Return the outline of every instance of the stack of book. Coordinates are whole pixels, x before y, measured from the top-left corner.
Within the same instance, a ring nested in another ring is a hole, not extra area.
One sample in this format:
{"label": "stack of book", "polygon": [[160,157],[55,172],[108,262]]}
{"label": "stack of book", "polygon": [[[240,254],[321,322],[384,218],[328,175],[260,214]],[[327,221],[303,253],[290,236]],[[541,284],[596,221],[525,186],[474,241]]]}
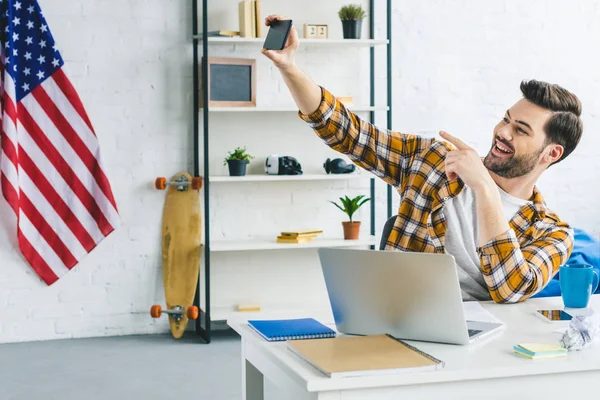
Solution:
{"label": "stack of book", "polygon": [[568,353],[568,350],[564,348],[554,344],[548,343],[522,343],[524,344],[515,345],[513,348],[515,353],[521,356],[532,359],[541,359],[562,357],[566,357]]}
{"label": "stack of book", "polygon": [[239,27],[240,37],[251,38],[260,38],[262,35],[262,29],[263,21],[261,20],[260,1],[262,0],[243,0],[238,3],[239,21]]}
{"label": "stack of book", "polygon": [[303,231],[288,231],[282,232],[277,238],[277,243],[297,243],[297,244],[310,242],[312,239],[322,233],[322,230],[305,230]]}

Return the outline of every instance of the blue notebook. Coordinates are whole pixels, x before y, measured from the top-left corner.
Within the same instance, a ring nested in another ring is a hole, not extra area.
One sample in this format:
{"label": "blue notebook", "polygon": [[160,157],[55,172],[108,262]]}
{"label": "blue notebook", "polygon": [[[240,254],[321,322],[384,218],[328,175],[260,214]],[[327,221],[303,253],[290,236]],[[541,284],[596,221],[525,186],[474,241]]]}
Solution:
{"label": "blue notebook", "polygon": [[269,320],[252,320],[248,321],[249,325],[268,341],[279,341],[305,339],[327,338],[336,337],[336,332],[312,318],[305,318],[303,319]]}

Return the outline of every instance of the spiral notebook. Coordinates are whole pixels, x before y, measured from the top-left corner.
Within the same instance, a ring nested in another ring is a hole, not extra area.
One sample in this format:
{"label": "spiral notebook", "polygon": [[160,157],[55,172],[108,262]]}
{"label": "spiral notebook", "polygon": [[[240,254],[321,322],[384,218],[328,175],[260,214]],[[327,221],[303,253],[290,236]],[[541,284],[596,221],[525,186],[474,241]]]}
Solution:
{"label": "spiral notebook", "polygon": [[334,378],[430,371],[438,370],[444,368],[445,363],[431,355],[389,335],[354,336],[344,336],[331,339],[319,340],[291,341],[287,343],[287,348],[330,378]]}
{"label": "spiral notebook", "polygon": [[312,318],[305,318],[301,319],[265,320],[249,320],[248,324],[264,338],[268,341],[280,341],[306,339],[331,338],[336,336],[336,332]]}

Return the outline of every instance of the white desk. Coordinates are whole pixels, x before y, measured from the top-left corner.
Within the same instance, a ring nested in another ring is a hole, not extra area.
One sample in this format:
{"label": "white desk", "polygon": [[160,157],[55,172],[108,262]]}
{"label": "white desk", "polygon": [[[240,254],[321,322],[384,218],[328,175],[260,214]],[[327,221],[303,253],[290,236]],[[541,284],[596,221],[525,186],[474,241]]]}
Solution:
{"label": "white desk", "polygon": [[[248,400],[262,400],[264,396],[264,378],[270,380],[281,392],[280,399],[309,399],[328,400],[367,399],[466,399],[562,399],[571,398],[574,394],[597,393],[600,374],[600,337],[590,347],[581,352],[570,352],[566,358],[542,360],[529,360],[513,354],[513,344],[528,342],[557,342],[562,334],[553,331],[566,324],[544,322],[533,314],[537,308],[563,308],[562,298],[533,299],[517,305],[482,304],[485,308],[506,324],[507,328],[498,334],[469,346],[446,345],[411,341],[413,345],[444,361],[446,365],[442,370],[418,373],[330,379],[288,350],[285,342],[268,343],[249,327],[245,321],[237,320],[228,321],[229,325],[241,335],[243,396]],[[332,320],[330,311],[314,317],[329,325]],[[600,295],[595,295],[590,306],[596,310],[600,310]]]}

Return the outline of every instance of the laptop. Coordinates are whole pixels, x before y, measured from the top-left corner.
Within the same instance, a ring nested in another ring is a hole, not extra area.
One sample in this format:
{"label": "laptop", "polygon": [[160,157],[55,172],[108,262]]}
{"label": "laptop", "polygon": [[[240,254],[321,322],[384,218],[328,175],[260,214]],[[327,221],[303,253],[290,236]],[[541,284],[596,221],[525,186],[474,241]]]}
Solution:
{"label": "laptop", "polygon": [[359,335],[389,334],[400,339],[466,345],[491,334],[505,326],[500,323],[466,321],[454,257],[448,254],[438,254],[335,248],[319,248],[318,253],[337,330],[341,333]]}

